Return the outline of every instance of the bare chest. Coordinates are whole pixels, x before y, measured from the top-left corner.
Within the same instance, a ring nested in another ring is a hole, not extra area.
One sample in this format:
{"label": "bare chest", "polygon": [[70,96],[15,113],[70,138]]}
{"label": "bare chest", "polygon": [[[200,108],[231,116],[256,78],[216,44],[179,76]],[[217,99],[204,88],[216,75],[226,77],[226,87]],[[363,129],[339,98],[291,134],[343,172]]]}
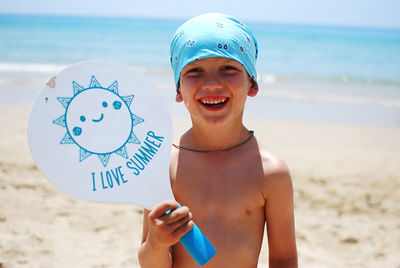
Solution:
{"label": "bare chest", "polygon": [[[255,267],[256,265],[263,235],[265,218],[264,208],[265,202],[261,189],[263,176],[262,167],[255,165],[253,159],[237,157],[226,157],[200,156],[198,157],[180,159],[176,167],[171,169],[171,176],[174,195],[177,200],[190,208],[195,222],[206,235],[217,249],[218,255],[209,263],[209,267]],[[175,262],[177,268],[181,262],[186,264],[191,261],[179,244],[174,248]],[[193,267],[184,265],[181,267]]]}
{"label": "bare chest", "polygon": [[[177,201],[190,208],[195,222],[212,241],[219,250],[219,256],[223,256],[223,252],[250,251],[247,256],[258,256],[258,248],[261,243],[265,219],[264,208],[265,202],[261,191],[262,175],[262,167],[256,167],[253,162],[250,166],[251,159],[245,159],[239,157],[204,156],[188,157],[183,153],[176,166],[171,168],[171,178],[173,191]],[[229,257],[235,257],[231,253]]]}
{"label": "bare chest", "polygon": [[263,175],[262,166],[257,167],[254,162],[247,158],[243,158],[239,155],[234,157],[228,156],[201,155],[196,157],[189,157],[180,159],[174,171],[171,175],[174,194],[177,200],[189,206],[196,211],[200,218],[200,214],[214,212],[229,218],[245,216],[260,207],[264,205],[264,201],[261,190],[261,186]]}

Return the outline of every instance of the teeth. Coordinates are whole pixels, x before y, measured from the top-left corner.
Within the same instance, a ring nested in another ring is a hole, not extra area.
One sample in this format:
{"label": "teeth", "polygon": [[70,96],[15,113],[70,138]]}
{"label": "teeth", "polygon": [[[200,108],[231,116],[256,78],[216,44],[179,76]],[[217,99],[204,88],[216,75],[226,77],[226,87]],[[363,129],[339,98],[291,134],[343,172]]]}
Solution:
{"label": "teeth", "polygon": [[226,99],[223,99],[219,100],[202,100],[201,102],[204,104],[218,104],[223,103],[227,100]]}

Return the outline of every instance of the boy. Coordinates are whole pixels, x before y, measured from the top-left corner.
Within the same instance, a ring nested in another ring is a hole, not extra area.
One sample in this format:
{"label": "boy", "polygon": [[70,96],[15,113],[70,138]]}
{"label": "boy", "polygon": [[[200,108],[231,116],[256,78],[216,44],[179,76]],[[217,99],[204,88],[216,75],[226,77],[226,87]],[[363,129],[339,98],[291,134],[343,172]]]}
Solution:
{"label": "boy", "polygon": [[[293,189],[288,169],[281,159],[267,150],[243,125],[242,120],[246,96],[256,97],[258,89],[255,66],[257,55],[257,42],[249,29],[234,18],[219,14],[207,14],[190,19],[177,30],[171,45],[171,59],[177,91],[175,101],[184,103],[191,116],[192,126],[180,139],[179,144],[173,146],[170,168],[170,177],[174,198],[184,206],[179,209],[176,201],[165,201],[151,211],[144,210],[142,245],[139,251],[139,261],[143,268],[171,267],[178,268],[199,267],[178,241],[184,234],[190,230],[195,222],[215,247],[218,253],[203,267],[228,268],[244,268],[257,267],[263,237],[264,225],[266,223],[269,249],[269,267],[297,267],[297,255],[295,239],[293,207]],[[173,211],[166,215],[167,210]]]}

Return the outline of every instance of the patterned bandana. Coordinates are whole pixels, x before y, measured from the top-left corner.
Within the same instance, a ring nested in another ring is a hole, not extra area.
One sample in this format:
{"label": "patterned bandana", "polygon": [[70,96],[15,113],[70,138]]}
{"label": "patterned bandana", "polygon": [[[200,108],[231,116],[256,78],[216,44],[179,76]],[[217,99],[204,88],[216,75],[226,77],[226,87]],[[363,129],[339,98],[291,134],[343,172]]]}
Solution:
{"label": "patterned bandana", "polygon": [[180,76],[182,69],[188,64],[196,60],[211,57],[222,57],[235,60],[242,64],[252,78],[257,84],[257,73],[255,68],[255,64],[258,54],[258,44],[253,34],[249,28],[233,17],[226,15],[214,13],[209,13],[192,18],[187,21],[178,28],[174,36],[170,46],[171,62],[174,74],[176,89],[178,89]]}

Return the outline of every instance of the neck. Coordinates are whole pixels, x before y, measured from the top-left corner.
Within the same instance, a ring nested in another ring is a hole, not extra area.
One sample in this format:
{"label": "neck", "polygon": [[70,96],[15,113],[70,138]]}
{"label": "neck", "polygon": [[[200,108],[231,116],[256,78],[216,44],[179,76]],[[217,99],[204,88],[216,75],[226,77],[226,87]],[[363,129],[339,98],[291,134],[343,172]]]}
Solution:
{"label": "neck", "polygon": [[181,141],[181,145],[184,146],[199,150],[223,150],[234,146],[240,143],[249,138],[249,132],[242,124],[235,126],[210,126],[204,127],[195,125],[183,136]]}

